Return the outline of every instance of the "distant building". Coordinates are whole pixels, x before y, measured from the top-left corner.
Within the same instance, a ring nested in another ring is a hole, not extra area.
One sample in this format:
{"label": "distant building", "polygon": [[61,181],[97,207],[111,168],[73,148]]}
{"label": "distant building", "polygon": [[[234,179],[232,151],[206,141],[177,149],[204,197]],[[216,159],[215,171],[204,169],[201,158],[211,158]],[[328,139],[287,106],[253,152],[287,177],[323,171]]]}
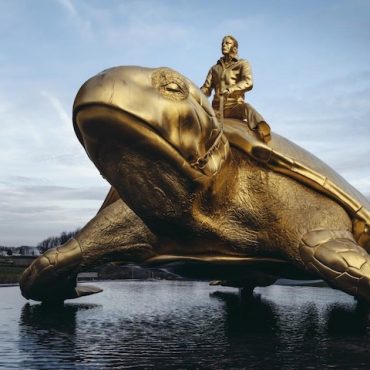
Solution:
{"label": "distant building", "polygon": [[22,246],[20,247],[19,248],[19,254],[23,256],[39,256],[40,254],[40,252],[38,248],[33,246]]}

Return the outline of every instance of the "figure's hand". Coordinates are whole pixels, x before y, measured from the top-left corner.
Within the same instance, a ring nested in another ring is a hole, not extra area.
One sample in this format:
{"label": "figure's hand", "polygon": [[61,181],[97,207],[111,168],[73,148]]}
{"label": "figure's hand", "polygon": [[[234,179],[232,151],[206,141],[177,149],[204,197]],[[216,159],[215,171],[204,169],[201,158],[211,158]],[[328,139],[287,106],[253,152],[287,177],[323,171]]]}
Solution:
{"label": "figure's hand", "polygon": [[230,94],[230,90],[229,89],[226,89],[220,93],[222,94],[220,95],[227,96]]}

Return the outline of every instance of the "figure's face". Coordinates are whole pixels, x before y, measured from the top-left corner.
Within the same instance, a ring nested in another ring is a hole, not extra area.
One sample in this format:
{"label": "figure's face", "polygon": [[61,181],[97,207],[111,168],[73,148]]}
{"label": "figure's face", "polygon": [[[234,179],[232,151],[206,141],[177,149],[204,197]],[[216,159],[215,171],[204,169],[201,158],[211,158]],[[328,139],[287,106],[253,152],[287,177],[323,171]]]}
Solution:
{"label": "figure's face", "polygon": [[231,53],[233,49],[234,45],[234,44],[233,40],[227,37],[228,38],[223,39],[221,47],[222,53],[223,55],[227,55]]}

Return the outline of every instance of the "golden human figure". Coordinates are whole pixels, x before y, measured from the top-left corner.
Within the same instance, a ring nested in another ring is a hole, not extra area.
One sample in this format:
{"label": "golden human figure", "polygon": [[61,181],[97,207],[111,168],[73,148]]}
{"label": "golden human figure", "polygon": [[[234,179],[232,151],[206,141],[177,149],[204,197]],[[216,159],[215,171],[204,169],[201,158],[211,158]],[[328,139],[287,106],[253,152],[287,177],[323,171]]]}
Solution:
{"label": "golden human figure", "polygon": [[238,42],[232,35],[227,35],[222,39],[221,50],[223,55],[209,71],[201,90],[207,97],[211,96],[212,91],[214,90],[214,95],[212,103],[213,107],[221,117],[221,113],[224,118],[231,118],[240,119],[248,124],[249,128],[255,131],[262,140],[266,142],[270,141],[270,128],[262,116],[249,104],[244,101],[245,92],[250,91],[253,87],[252,75],[250,65],[248,61],[238,57]]}

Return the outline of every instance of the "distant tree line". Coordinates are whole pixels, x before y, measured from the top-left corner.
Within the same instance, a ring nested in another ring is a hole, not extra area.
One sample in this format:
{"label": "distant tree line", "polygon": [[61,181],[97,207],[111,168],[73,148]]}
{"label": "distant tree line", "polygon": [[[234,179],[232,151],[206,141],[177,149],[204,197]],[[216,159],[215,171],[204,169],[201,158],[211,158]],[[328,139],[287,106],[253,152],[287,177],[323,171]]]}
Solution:
{"label": "distant tree line", "polygon": [[63,231],[59,236],[52,236],[38,243],[37,247],[40,251],[42,253],[49,249],[60,245],[65,243],[76,235],[80,230],[80,228],[79,228],[74,231],[68,232]]}

